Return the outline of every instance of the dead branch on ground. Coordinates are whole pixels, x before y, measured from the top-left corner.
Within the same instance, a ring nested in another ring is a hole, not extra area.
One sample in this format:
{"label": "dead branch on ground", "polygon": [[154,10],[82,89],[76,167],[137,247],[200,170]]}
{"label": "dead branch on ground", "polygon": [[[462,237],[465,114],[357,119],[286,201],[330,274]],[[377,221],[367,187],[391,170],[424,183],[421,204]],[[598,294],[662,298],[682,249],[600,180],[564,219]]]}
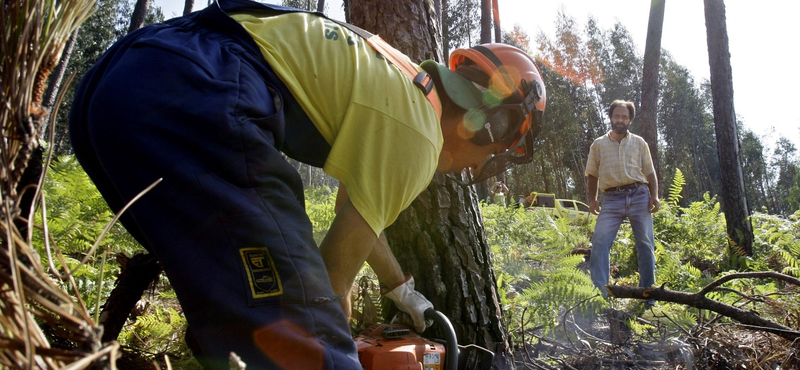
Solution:
{"label": "dead branch on ground", "polygon": [[[735,273],[724,276],[709,284],[697,293],[689,293],[669,290],[663,286],[649,288],[614,285],[606,286],[612,296],[618,298],[630,298],[654,300],[677,303],[700,309],[712,311],[735,320],[746,325],[746,327],[775,334],[791,341],[800,338],[800,332],[791,328],[759,316],[755,311],[743,309],[716,301],[706,297],[709,292],[723,290],[723,284],[734,279],[770,278],[800,286],[800,280],[791,276],[772,271],[752,272]],[[737,291],[739,295],[746,297],[747,295]],[[731,291],[730,287],[724,290]]]}

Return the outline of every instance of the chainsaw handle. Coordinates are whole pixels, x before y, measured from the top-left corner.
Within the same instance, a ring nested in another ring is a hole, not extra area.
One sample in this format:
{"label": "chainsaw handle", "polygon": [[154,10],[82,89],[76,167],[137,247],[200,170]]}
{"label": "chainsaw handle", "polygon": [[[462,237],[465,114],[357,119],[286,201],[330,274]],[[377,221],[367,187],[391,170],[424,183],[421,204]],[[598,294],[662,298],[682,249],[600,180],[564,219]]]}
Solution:
{"label": "chainsaw handle", "polygon": [[458,364],[459,352],[458,343],[455,331],[449,319],[442,313],[431,308],[430,308],[423,312],[426,319],[431,319],[445,336],[445,347],[446,351],[445,360],[446,367],[444,370],[458,370]]}

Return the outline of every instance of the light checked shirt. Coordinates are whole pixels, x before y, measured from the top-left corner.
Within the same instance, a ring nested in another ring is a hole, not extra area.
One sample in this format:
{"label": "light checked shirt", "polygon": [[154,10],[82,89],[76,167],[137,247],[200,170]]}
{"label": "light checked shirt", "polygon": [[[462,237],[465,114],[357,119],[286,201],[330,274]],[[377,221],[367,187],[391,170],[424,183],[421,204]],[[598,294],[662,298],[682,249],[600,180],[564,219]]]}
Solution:
{"label": "light checked shirt", "polygon": [[591,146],[585,172],[586,177],[590,175],[598,178],[598,188],[602,191],[609,188],[626,185],[637,182],[648,183],[646,177],[655,171],[648,145],[642,137],[629,132],[620,142],[614,140],[609,132],[595,140]]}

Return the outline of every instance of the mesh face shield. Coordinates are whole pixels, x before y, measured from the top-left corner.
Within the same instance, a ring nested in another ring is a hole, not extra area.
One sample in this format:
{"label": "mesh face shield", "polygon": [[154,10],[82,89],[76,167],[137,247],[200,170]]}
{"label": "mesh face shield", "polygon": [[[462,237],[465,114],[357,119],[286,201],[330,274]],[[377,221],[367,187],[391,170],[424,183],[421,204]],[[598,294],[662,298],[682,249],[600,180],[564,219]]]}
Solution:
{"label": "mesh face shield", "polygon": [[[499,174],[512,165],[530,163],[532,159],[533,142],[541,130],[540,122],[543,112],[535,108],[535,104],[539,99],[539,88],[538,83],[531,87],[523,80],[521,88],[525,93],[524,97],[517,97],[515,103],[505,103],[489,108],[480,107],[486,112],[482,113],[494,128],[503,128],[504,134],[496,141],[504,141],[509,145],[508,149],[502,153],[488,156],[484,161],[480,171],[472,174],[472,179],[468,182],[452,179],[460,184],[466,186],[474,184]],[[520,130],[525,132],[519,137]]]}
{"label": "mesh face shield", "polygon": [[[537,121],[533,127],[510,148],[502,153],[488,156],[481,167],[480,172],[475,173],[471,173],[471,180],[466,182],[452,176],[451,179],[463,186],[469,186],[495,176],[514,164],[524,164],[532,162],[533,148],[533,142],[540,131],[540,127]],[[541,116],[541,111],[538,115]]]}

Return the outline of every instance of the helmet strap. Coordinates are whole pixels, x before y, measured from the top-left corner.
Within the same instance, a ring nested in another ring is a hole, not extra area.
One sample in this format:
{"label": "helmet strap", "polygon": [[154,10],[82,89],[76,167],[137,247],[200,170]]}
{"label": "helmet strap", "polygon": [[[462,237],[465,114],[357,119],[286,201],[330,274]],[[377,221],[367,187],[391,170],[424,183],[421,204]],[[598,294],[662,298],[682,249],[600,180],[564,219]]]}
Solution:
{"label": "helmet strap", "polygon": [[456,68],[455,72],[465,78],[485,88],[489,86],[489,76],[476,65],[467,63],[463,63]]}

